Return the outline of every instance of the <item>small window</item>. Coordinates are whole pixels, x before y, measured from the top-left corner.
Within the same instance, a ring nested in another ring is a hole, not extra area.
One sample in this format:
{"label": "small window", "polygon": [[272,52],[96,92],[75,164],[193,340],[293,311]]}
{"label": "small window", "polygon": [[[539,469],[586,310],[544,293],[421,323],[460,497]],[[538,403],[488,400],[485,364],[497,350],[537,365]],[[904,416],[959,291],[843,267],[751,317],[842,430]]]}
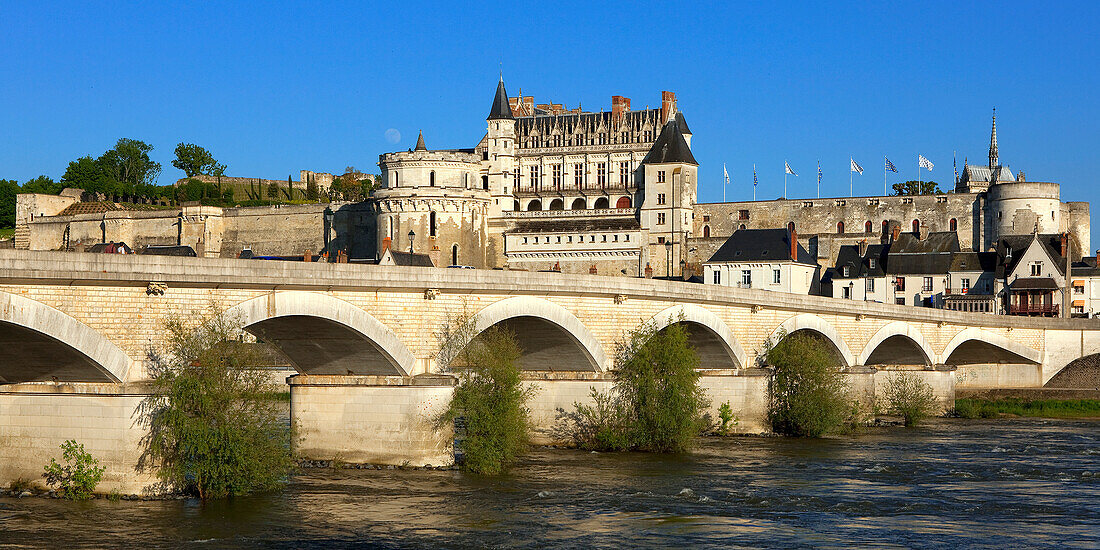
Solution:
{"label": "small window", "polygon": [[844,234],[845,230],[845,225],[843,221],[841,221],[837,223],[837,233],[840,234]]}
{"label": "small window", "polygon": [[849,278],[850,276],[850,266],[843,266],[842,270],[842,274],[843,278]]}
{"label": "small window", "polygon": [[781,284],[781,273],[780,269],[774,269],[773,272],[773,284]]}
{"label": "small window", "polygon": [[631,241],[630,240],[630,236],[629,234],[625,234],[624,236],[624,240],[627,242]]}
{"label": "small window", "polygon": [[852,299],[852,287],[850,286],[845,286],[843,287],[842,288],[842,297],[845,299]]}
{"label": "small window", "polygon": [[665,213],[658,213],[657,216],[657,225],[664,225],[665,223],[666,218],[665,217]]}
{"label": "small window", "polygon": [[876,258],[869,258],[868,262],[869,264],[869,268],[874,269],[875,269],[876,265]]}
{"label": "small window", "polygon": [[957,231],[957,219],[955,218],[951,218],[949,222],[949,225],[950,231]]}
{"label": "small window", "polygon": [[923,277],[923,281],[922,292],[931,292],[933,288],[933,277]]}
{"label": "small window", "polygon": [[429,175],[429,185],[433,187],[436,185],[436,176],[435,171],[431,171]]}
{"label": "small window", "polygon": [[713,272],[712,280],[713,284],[720,285],[721,283],[721,272],[719,269],[715,269]]}
{"label": "small window", "polygon": [[703,221],[705,222],[709,222],[710,220],[710,215],[704,215],[703,217]]}
{"label": "small window", "polygon": [[970,289],[971,283],[969,278],[961,278],[961,292],[964,294],[968,293]]}
{"label": "small window", "polygon": [[703,238],[710,238],[710,229],[709,225],[705,225],[703,228]]}
{"label": "small window", "polygon": [[1042,276],[1042,264],[1039,262],[1035,262],[1030,265],[1030,275],[1034,277]]}
{"label": "small window", "polygon": [[739,225],[739,229],[742,230],[746,229],[746,225],[742,223],[742,224]]}
{"label": "small window", "polygon": [[665,237],[657,237],[657,243],[659,244],[663,244],[665,241]]}
{"label": "small window", "polygon": [[658,170],[657,173],[657,183],[664,183],[666,178],[664,170]]}
{"label": "small window", "polygon": [[657,205],[665,205],[666,203],[666,195],[662,193],[658,193],[657,196]]}
{"label": "small window", "polygon": [[873,229],[873,225],[871,221],[869,220],[865,222],[865,233],[872,233]]}
{"label": "small window", "polygon": [[742,270],[742,286],[751,287],[751,271],[746,269],[747,270]]}
{"label": "small window", "polygon": [[912,227],[913,233],[918,234],[920,233],[920,227],[921,225],[919,219],[914,219],[912,223]]}
{"label": "small window", "polygon": [[874,287],[874,279],[869,277],[865,279],[865,288],[866,292],[871,293],[869,292],[874,292],[875,288]]}
{"label": "small window", "polygon": [[906,302],[904,297],[898,297],[900,298],[895,298],[895,304],[898,305],[906,305]]}
{"label": "small window", "polygon": [[902,276],[897,276],[895,279],[895,291],[905,291],[905,278]]}
{"label": "small window", "polygon": [[749,210],[744,209],[740,210],[739,209],[738,219],[741,220],[748,220],[749,218]]}

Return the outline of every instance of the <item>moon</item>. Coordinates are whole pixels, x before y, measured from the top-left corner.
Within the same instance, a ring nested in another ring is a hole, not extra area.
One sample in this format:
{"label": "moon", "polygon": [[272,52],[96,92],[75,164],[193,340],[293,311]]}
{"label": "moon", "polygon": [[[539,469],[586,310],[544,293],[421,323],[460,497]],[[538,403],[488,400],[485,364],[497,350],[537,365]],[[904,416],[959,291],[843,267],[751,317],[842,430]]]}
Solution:
{"label": "moon", "polygon": [[384,136],[387,141],[392,144],[395,144],[399,142],[401,138],[401,134],[398,130],[394,128],[390,128],[384,132]]}

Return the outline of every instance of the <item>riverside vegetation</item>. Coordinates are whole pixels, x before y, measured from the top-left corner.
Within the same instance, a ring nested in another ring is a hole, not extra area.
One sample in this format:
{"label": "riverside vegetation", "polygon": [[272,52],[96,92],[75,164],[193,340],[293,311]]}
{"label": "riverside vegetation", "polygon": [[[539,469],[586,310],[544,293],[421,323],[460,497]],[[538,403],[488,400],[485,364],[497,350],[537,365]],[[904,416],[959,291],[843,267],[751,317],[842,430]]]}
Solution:
{"label": "riverside vegetation", "polygon": [[836,359],[820,339],[810,335],[797,332],[781,337],[778,343],[767,347],[765,354],[766,363],[772,367],[769,385],[768,418],[772,428],[777,434],[805,437],[818,437],[843,430],[850,425],[856,409],[855,405],[848,397],[848,386]]}
{"label": "riverside vegetation", "polygon": [[711,426],[711,420],[704,412],[709,404],[703,389],[699,387],[698,356],[688,341],[688,332],[682,323],[673,323],[662,330],[646,325],[629,333],[625,341],[618,345],[614,371],[614,387],[607,393],[592,389],[593,405],[575,403],[573,412],[558,409],[557,434],[583,449],[605,451],[684,452],[690,450],[695,438]]}
{"label": "riverside vegetation", "polygon": [[285,481],[293,465],[290,450],[290,429],[282,422],[278,403],[264,374],[252,367],[262,363],[257,347],[238,342],[239,323],[220,312],[201,316],[196,326],[177,317],[166,323],[167,338],[164,349],[151,349],[148,355],[152,380],[151,395],[142,402],[138,412],[149,433],[142,439],[145,448],[138,467],[154,469],[167,488],[199,496],[202,500],[240,495],[279,488]]}
{"label": "riverside vegetation", "polygon": [[49,486],[58,486],[57,493],[61,498],[72,500],[87,500],[92,498],[96,487],[102,478],[105,468],[98,466],[98,460],[85,450],[84,445],[78,443],[74,440],[67,440],[61,446],[64,465],[59,464],[53,457],[45,467],[43,476]]}

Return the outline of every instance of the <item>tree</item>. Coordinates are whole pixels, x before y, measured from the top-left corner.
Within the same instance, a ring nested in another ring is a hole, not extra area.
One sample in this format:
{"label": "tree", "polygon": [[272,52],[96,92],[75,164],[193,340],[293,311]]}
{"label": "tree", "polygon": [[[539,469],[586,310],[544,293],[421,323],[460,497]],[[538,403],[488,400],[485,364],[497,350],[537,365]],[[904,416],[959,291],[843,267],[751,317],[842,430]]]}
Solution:
{"label": "tree", "polygon": [[123,194],[133,194],[133,190],[143,184],[154,185],[161,169],[160,163],[150,160],[149,153],[153,150],[152,146],[141,141],[127,138],[120,138],[113,149],[106,151],[97,161],[107,175],[120,185],[115,192]]}
{"label": "tree", "polygon": [[306,185],[306,200],[313,201],[317,201],[319,198],[319,189],[314,177],[312,175],[308,177]]}
{"label": "tree", "polygon": [[891,375],[887,380],[883,394],[886,405],[886,412],[903,417],[905,426],[910,427],[915,425],[935,412],[937,403],[932,387],[911,372],[903,371]]}
{"label": "tree", "polygon": [[803,333],[796,333],[784,336],[778,343],[766,350],[766,362],[772,369],[769,384],[768,417],[774,431],[779,434],[808,437],[818,437],[840,429],[852,411],[852,404],[847,397],[847,383],[839,369],[840,365],[823,338]]}
{"label": "tree", "polygon": [[106,193],[110,187],[108,175],[101,164],[90,156],[86,156],[70,162],[61,180],[62,186],[82,189],[90,193]]}
{"label": "tree", "polygon": [[61,182],[56,182],[51,178],[43,174],[24,183],[22,187],[22,193],[29,193],[52,194],[58,194],[65,187]]}
{"label": "tree", "polygon": [[935,181],[923,181],[912,180],[902,183],[895,183],[892,187],[894,196],[911,195],[919,195],[938,194],[942,193]]}
{"label": "tree", "polygon": [[215,160],[209,151],[200,146],[181,142],[175,148],[176,159],[171,162],[174,167],[183,171],[188,179],[203,174],[214,176],[220,176],[224,175],[226,167]]}
{"label": "tree", "polygon": [[221,312],[199,317],[197,323],[177,317],[166,323],[166,341],[163,348],[149,351],[151,394],[139,406],[140,421],[149,429],[142,441],[144,448],[139,464],[141,469],[153,469],[168,486],[206,499],[245,494],[277,488],[283,484],[292,467],[289,427],[283,424],[277,402],[272,397],[273,387],[263,372],[255,367],[263,363],[264,358],[256,346],[237,341],[241,323]]}
{"label": "tree", "polygon": [[267,188],[267,197],[270,199],[277,199],[279,194],[279,187],[278,182],[272,181]]}
{"label": "tree", "polygon": [[9,228],[14,227],[15,223],[16,203],[16,197],[20,190],[18,183],[13,180],[0,180],[0,227],[5,228]]}

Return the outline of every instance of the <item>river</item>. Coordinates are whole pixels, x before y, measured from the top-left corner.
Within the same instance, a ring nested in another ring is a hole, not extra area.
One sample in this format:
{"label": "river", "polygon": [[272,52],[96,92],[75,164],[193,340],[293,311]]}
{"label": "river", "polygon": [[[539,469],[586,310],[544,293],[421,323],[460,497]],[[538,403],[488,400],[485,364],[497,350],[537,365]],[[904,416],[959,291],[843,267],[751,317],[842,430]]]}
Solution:
{"label": "river", "polygon": [[1100,420],[953,420],[937,419],[917,429],[874,428],[856,436],[816,440],[758,437],[701,439],[691,455],[600,454],[548,448],[534,449],[507,477],[485,478],[454,471],[309,469],[297,474],[284,492],[203,505],[194,500],[134,502],[98,500],[79,504],[38,498],[0,499],[0,548],[52,547],[203,548],[338,548],[364,545],[391,548],[528,548],[719,547],[926,548],[967,547],[999,549],[1021,547],[1100,548]]}

